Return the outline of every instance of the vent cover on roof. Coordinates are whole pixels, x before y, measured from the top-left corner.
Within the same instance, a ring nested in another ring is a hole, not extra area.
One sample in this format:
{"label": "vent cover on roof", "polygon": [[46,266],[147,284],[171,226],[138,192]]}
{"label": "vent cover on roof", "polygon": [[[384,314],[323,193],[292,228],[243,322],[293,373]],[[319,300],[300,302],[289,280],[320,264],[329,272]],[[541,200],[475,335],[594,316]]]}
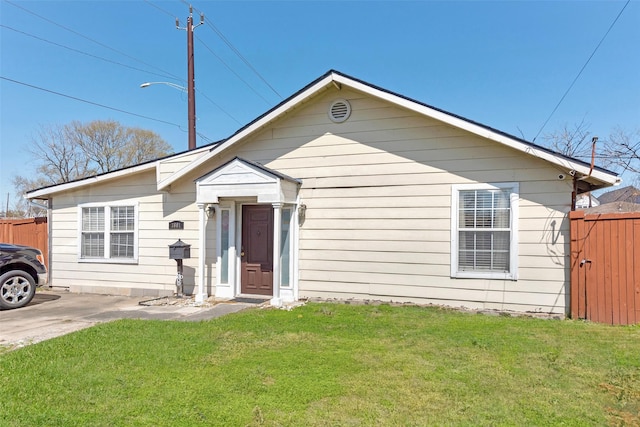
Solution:
{"label": "vent cover on roof", "polygon": [[344,99],[339,99],[332,102],[329,108],[329,116],[332,121],[336,123],[340,123],[345,121],[349,118],[351,111],[351,107],[348,101]]}

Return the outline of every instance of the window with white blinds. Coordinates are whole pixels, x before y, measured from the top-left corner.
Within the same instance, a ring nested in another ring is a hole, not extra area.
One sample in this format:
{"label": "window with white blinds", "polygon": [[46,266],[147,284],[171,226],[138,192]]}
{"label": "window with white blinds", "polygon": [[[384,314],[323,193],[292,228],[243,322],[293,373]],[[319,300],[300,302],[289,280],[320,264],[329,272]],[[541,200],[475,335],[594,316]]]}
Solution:
{"label": "window with white blinds", "polygon": [[500,278],[517,279],[517,220],[518,186],[515,182],[499,184],[463,185],[453,186],[452,197],[452,276],[458,277]]}
{"label": "window with white blinds", "polygon": [[85,261],[94,260],[111,260],[115,261],[122,260],[126,262],[137,259],[137,222],[135,206],[104,206],[86,205],[80,207],[80,259]]}

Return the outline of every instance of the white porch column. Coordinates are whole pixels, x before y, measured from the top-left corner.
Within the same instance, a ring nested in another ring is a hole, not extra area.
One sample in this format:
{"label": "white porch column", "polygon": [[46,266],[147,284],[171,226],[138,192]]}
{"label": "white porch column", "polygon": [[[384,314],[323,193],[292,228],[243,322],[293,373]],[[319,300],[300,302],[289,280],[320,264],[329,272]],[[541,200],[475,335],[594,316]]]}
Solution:
{"label": "white porch column", "polygon": [[196,303],[201,304],[208,298],[207,291],[205,285],[205,261],[206,227],[206,220],[205,203],[198,203],[197,205],[199,212],[199,239],[198,272],[198,291],[195,297]]}
{"label": "white porch column", "polygon": [[282,203],[273,203],[274,215],[274,220],[273,253],[273,297],[270,302],[272,306],[282,306],[282,299],[280,295],[280,279],[281,261],[280,256],[281,236],[282,232],[281,227],[281,223]]}

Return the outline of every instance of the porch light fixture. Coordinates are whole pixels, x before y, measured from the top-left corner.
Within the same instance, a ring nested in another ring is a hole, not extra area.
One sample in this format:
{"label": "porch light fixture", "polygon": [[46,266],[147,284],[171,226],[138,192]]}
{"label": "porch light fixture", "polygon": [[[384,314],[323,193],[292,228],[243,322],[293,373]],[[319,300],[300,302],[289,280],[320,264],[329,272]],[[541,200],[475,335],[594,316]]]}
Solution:
{"label": "porch light fixture", "polygon": [[298,218],[300,223],[302,223],[304,220],[305,219],[307,206],[304,204],[300,204],[298,207]]}
{"label": "porch light fixture", "polygon": [[211,204],[207,206],[206,213],[206,214],[208,218],[212,218],[215,217],[215,206]]}

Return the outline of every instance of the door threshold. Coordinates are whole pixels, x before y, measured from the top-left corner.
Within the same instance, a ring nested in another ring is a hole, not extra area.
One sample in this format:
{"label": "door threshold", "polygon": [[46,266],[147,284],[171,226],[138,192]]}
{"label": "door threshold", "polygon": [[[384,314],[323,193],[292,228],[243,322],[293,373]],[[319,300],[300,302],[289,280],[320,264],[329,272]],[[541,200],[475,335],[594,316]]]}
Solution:
{"label": "door threshold", "polygon": [[270,296],[250,294],[241,294],[234,297],[232,301],[237,302],[257,304],[261,304],[269,301],[274,297]]}

